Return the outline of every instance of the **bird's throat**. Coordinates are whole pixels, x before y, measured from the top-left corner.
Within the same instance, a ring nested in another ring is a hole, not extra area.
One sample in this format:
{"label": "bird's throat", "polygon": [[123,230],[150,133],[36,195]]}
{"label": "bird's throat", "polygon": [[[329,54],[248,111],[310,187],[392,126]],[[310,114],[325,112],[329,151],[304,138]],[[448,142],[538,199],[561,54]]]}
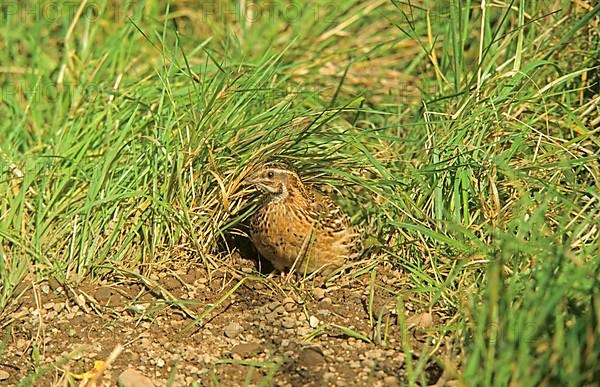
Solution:
{"label": "bird's throat", "polygon": [[278,192],[273,195],[272,200],[274,202],[278,202],[287,199],[290,195],[289,191],[284,182],[281,182],[280,186],[280,190],[278,190]]}

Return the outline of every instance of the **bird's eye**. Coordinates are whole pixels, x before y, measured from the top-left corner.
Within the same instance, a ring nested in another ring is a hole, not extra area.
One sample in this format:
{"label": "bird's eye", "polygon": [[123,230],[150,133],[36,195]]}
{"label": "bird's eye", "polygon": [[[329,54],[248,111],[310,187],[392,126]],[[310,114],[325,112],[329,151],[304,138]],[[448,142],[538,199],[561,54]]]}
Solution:
{"label": "bird's eye", "polygon": [[268,179],[269,178],[273,178],[274,177],[274,173],[273,171],[269,171],[267,174]]}

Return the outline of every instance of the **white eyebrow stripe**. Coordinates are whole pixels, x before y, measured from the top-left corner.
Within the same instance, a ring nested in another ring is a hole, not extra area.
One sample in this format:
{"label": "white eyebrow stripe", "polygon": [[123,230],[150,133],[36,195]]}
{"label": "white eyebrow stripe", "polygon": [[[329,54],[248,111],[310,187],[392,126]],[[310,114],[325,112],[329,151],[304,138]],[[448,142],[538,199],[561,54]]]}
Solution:
{"label": "white eyebrow stripe", "polygon": [[280,173],[295,174],[295,173],[291,171],[286,169],[272,168],[273,171]]}

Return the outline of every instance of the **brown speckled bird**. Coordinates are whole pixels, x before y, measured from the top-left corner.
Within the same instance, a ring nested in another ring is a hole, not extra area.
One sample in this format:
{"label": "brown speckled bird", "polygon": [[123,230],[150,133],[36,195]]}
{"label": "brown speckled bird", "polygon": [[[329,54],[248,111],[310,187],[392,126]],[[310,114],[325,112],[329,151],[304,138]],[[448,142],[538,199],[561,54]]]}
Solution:
{"label": "brown speckled bird", "polygon": [[255,186],[263,193],[263,200],[259,208],[252,218],[250,224],[250,238],[262,256],[269,260],[277,271],[293,270],[300,273],[310,273],[318,271],[328,273],[342,266],[345,261],[358,257],[362,251],[362,243],[359,230],[350,224],[350,220],[329,197],[304,184],[298,174],[285,164],[276,162],[271,162],[258,166],[243,183]]}

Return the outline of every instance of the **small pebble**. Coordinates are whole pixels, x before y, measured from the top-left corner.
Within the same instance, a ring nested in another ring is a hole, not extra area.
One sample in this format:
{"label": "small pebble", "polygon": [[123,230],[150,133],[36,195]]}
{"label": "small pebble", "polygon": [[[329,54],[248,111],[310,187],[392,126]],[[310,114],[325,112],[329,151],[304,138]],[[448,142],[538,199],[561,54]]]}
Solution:
{"label": "small pebble", "polygon": [[314,298],[318,301],[320,301],[325,298],[325,290],[320,288],[315,288],[313,289],[312,290],[312,294]]}
{"label": "small pebble", "polygon": [[243,332],[243,328],[240,324],[236,322],[231,323],[225,327],[224,331],[224,335],[229,338],[234,338],[236,337]]}
{"label": "small pebble", "polygon": [[254,342],[255,343],[247,343],[239,344],[233,347],[231,351],[232,354],[237,355],[244,359],[251,357],[261,352],[261,348],[258,343]]}
{"label": "small pebble", "polygon": [[291,317],[284,317],[281,322],[282,327],[286,329],[290,329],[295,327],[296,325],[296,321]]}
{"label": "small pebble", "polygon": [[326,309],[330,307],[333,303],[331,298],[330,297],[326,297],[321,300],[320,301],[318,305],[320,309]]}
{"label": "small pebble", "polygon": [[128,369],[120,374],[118,378],[118,385],[125,387],[153,387],[154,385],[151,380],[142,374],[138,371],[132,369]]}
{"label": "small pebble", "polygon": [[319,348],[314,348],[310,347],[308,348],[303,348],[299,355],[298,363],[304,366],[309,367],[316,367],[320,366],[325,365],[325,358],[321,352]]}
{"label": "small pebble", "polygon": [[55,303],[53,308],[55,312],[60,313],[65,308],[66,304],[63,302],[58,302],[60,303]]}
{"label": "small pebble", "polygon": [[371,359],[366,359],[362,361],[362,363],[363,367],[371,369],[375,367],[375,361]]}

